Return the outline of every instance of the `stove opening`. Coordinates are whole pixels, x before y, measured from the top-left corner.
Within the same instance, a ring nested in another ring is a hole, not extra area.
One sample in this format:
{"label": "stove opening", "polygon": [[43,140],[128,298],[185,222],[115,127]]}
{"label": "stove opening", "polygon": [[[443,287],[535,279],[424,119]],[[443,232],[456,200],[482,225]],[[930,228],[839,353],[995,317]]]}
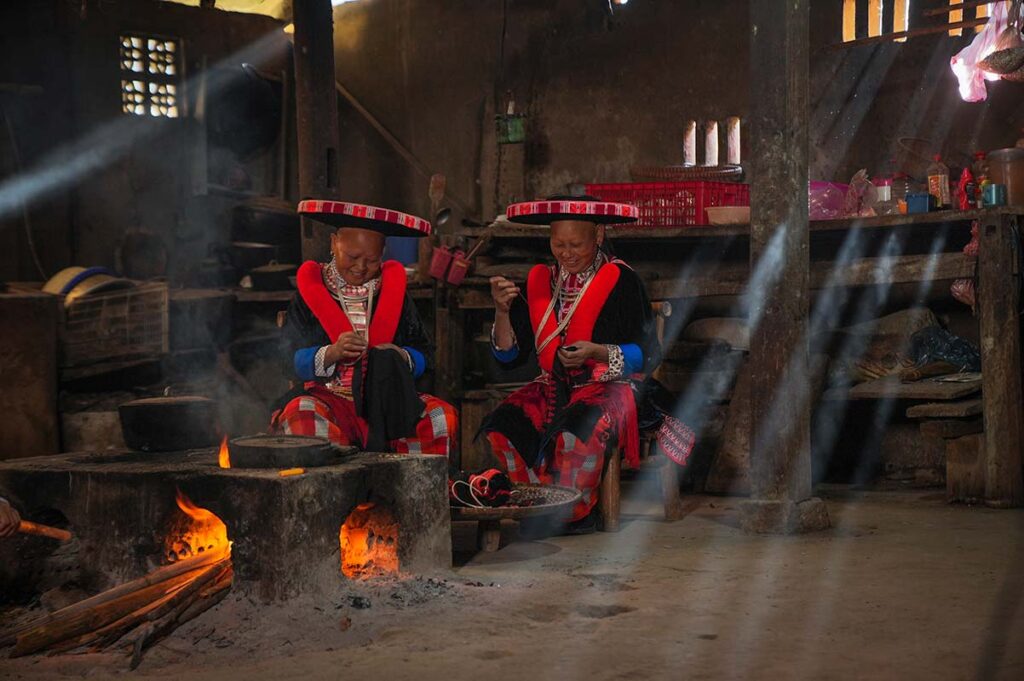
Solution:
{"label": "stove opening", "polygon": [[209,552],[222,552],[229,555],[231,543],[228,538],[226,525],[220,518],[207,509],[198,507],[179,489],[176,494],[176,502],[180,512],[173,521],[165,543],[166,558],[170,562],[176,562],[197,555]]}
{"label": "stove opening", "polygon": [[350,579],[363,579],[397,573],[399,569],[398,550],[398,525],[391,512],[385,507],[369,502],[358,505],[350,514],[340,528],[341,572]]}

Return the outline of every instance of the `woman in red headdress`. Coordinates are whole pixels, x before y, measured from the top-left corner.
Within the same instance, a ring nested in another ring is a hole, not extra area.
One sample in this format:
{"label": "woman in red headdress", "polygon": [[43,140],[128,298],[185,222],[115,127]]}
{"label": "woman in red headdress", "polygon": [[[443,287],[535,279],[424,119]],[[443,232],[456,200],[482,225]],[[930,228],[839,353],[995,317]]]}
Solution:
{"label": "woman in red headdress", "polygon": [[299,212],[339,228],[331,237],[332,260],[324,264],[308,261],[297,271],[297,292],[290,305],[283,330],[284,354],[301,386],[284,398],[271,421],[275,432],[324,437],[339,445],[353,445],[372,451],[449,455],[457,444],[457,414],[452,406],[434,396],[417,393],[413,382],[429,368],[433,350],[407,289],[406,272],[399,262],[382,260],[386,236],[427,236],[431,225],[423,219],[391,210],[337,201],[302,201]]}
{"label": "woman in red headdress", "polygon": [[[623,450],[627,465],[639,464],[639,433],[636,386],[658,363],[660,354],[651,307],[641,280],[629,266],[603,250],[604,226],[636,221],[638,212],[634,206],[604,202],[588,197],[554,197],[548,200],[509,205],[507,215],[512,222],[551,225],[550,246],[556,264],[535,266],[528,275],[525,288],[501,276],[490,279],[496,319],[492,331],[492,352],[501,365],[512,368],[535,356],[541,371],[536,379],[507,398],[486,420],[481,429],[497,460],[513,481],[551,483],[578,488],[583,496],[574,509],[568,533],[593,532],[599,485],[607,457]],[[675,459],[684,462],[693,444],[693,433],[676,421],[682,440]]]}

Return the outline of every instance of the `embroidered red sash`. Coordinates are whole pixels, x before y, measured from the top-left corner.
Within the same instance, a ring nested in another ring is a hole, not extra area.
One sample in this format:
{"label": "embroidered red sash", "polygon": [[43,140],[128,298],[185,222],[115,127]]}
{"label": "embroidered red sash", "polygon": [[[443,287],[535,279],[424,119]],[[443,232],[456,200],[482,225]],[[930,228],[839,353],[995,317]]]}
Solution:
{"label": "embroidered red sash", "polygon": [[[393,343],[406,293],[407,279],[404,267],[398,261],[385,261],[382,266],[381,282],[369,327],[368,342],[371,347],[386,343]],[[332,343],[344,333],[353,331],[353,327],[337,301],[333,298],[323,281],[322,267],[318,262],[307,261],[298,270],[296,284],[301,297],[316,317]]]}
{"label": "embroidered red sash", "polygon": [[[611,292],[619,281],[620,269],[616,264],[607,263],[600,268],[576,309],[565,331],[565,344],[569,345],[578,340],[591,341],[595,324]],[[546,310],[552,301],[551,270],[547,265],[538,265],[530,270],[527,281],[527,296],[531,321],[537,342],[553,334],[558,325],[554,314],[550,315],[542,328],[538,328]],[[542,369],[548,372],[552,371],[556,352],[563,342],[561,338],[556,338],[539,353],[538,361]]]}

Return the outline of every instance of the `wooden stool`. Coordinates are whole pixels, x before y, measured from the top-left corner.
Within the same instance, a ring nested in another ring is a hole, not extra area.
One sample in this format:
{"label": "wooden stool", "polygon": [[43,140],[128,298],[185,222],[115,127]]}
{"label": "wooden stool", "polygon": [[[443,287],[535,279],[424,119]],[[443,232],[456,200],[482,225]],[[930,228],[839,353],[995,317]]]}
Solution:
{"label": "wooden stool", "polygon": [[[598,503],[600,530],[607,532],[618,532],[620,528],[621,496],[621,466],[622,452],[617,452],[608,459],[600,486]],[[679,488],[679,466],[662,454],[656,457],[660,462],[659,471],[660,485],[665,521],[674,521],[683,518],[683,506]],[[643,436],[641,450],[647,452],[646,460],[652,460],[651,450],[657,446],[652,436]]]}

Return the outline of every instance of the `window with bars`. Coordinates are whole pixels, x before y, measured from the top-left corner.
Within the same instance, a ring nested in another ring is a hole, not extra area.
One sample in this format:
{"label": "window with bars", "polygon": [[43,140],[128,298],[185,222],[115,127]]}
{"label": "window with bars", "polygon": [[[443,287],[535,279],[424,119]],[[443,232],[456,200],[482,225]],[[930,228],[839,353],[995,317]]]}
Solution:
{"label": "window with bars", "polygon": [[[905,42],[910,31],[911,0],[842,0],[842,39],[844,43],[874,39],[884,40],[891,34],[893,42]],[[942,0],[950,6],[948,10],[943,7],[928,9],[920,13],[927,19],[931,17],[944,17],[949,25],[948,36],[962,36],[965,26],[979,33],[990,14],[990,5],[962,0]],[[925,32],[947,31],[944,23],[938,26],[926,28]]]}
{"label": "window with bars", "polygon": [[160,117],[177,118],[180,114],[178,95],[179,69],[178,58],[178,40],[159,37],[132,34],[121,36],[120,57],[122,111],[127,114]]}

